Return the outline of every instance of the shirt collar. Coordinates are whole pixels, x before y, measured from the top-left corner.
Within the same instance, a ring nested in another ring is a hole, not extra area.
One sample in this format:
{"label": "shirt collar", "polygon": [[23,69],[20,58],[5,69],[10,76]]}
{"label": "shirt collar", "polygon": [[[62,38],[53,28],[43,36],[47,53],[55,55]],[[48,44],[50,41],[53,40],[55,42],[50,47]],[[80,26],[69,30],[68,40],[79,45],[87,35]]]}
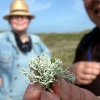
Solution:
{"label": "shirt collar", "polygon": [[17,44],[16,43],[14,34],[10,31],[11,32],[8,32],[7,36],[9,41],[13,43],[12,44],[16,47],[17,47]]}

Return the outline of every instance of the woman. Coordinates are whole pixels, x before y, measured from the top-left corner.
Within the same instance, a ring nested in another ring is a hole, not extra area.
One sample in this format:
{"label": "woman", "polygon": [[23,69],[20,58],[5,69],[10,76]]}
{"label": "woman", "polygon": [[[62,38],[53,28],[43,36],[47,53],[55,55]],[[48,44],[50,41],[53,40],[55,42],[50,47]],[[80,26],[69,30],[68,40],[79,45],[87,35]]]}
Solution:
{"label": "woman", "polygon": [[44,52],[50,55],[50,51],[48,49],[43,43],[38,36],[34,35],[31,35],[27,33],[27,29],[30,23],[30,22],[34,16],[35,15],[30,14],[28,10],[28,6],[24,0],[14,0],[12,4],[11,5],[10,10],[10,14],[9,14],[5,16],[4,15],[4,19],[8,20],[9,23],[11,27],[11,31],[7,32],[9,31],[0,34],[0,75],[2,82],[1,80],[0,93],[0,100],[22,100],[23,96],[27,86],[28,86],[29,82],[28,79],[26,82],[25,79],[26,79],[25,77],[21,75],[20,71],[24,68],[26,69],[27,67],[28,61],[30,58],[39,56],[40,54]]}
{"label": "woman", "polygon": [[78,46],[76,52],[74,63],[71,67],[70,70],[74,73],[76,74],[76,84],[81,87],[89,90],[95,94],[95,95],[100,96],[100,83],[99,85],[100,81],[100,0],[83,0],[86,10],[91,20],[96,24],[96,28],[93,29],[92,32],[89,33],[84,36]]}

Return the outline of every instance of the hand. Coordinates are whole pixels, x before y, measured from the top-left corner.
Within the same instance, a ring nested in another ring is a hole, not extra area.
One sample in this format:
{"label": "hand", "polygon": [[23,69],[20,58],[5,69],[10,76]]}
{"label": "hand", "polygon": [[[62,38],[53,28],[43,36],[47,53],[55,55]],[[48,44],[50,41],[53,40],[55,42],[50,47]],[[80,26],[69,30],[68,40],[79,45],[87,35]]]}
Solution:
{"label": "hand", "polygon": [[95,78],[96,80],[96,78],[100,73],[100,63],[94,62],[78,62],[74,64],[70,67],[70,71],[71,71],[75,74],[76,78],[76,79],[75,83],[78,84],[90,84]]}
{"label": "hand", "polygon": [[41,93],[42,89],[39,87],[37,83],[33,83],[35,84],[29,84],[29,85],[26,90],[25,94],[23,98],[23,100],[40,100]]}
{"label": "hand", "polygon": [[58,95],[60,95],[58,96],[62,98],[62,100],[99,100],[94,94],[87,90],[82,88],[77,87],[77,86],[70,84],[67,83],[64,79],[60,79],[60,81],[59,79],[57,84],[57,81],[53,88],[54,93]]}
{"label": "hand", "polygon": [[58,96],[52,92],[47,91],[43,90],[42,91],[42,87],[41,89],[37,83],[33,83],[35,84],[29,84],[29,86],[28,86],[24,95],[23,100],[60,100]]}
{"label": "hand", "polygon": [[64,79],[60,79],[59,81],[58,79],[58,83],[56,80],[53,87],[53,91],[55,92],[51,92],[43,90],[36,84],[31,85],[31,83],[26,90],[23,100],[60,100],[60,96],[63,100],[100,100],[90,92],[88,90],[82,89],[74,85],[71,85],[67,83]]}

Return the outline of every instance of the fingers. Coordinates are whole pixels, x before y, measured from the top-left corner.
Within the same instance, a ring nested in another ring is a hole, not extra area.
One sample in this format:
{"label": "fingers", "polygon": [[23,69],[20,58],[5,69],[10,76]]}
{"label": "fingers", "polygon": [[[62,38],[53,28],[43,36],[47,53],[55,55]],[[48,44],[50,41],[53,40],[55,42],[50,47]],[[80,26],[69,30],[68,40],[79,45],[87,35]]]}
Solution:
{"label": "fingers", "polygon": [[[93,94],[89,91],[78,87],[74,85],[70,84],[70,86],[64,79],[60,79],[59,81],[58,79],[58,85],[56,81],[56,83],[54,87],[56,88],[52,88],[56,90],[56,93],[59,93],[59,97],[60,97],[64,100],[98,100],[98,98]],[[55,100],[57,99],[53,99],[51,98],[50,100]],[[44,99],[42,100],[45,100],[45,97]],[[46,99],[47,100],[48,100],[50,99]]]}
{"label": "fingers", "polygon": [[80,79],[77,81],[76,79],[75,83],[79,85],[84,84],[84,85],[88,85],[88,84],[92,83],[93,80],[86,80]]}
{"label": "fingers", "polygon": [[43,90],[41,94],[41,100],[60,100],[59,95],[58,97],[55,93],[54,95],[54,92],[50,92]]}
{"label": "fingers", "polygon": [[[76,82],[74,82],[78,84],[79,83],[79,84],[85,84],[86,85],[86,84],[90,84],[93,80],[96,79],[97,76],[96,75],[92,75],[91,74],[89,75],[89,74],[81,74],[81,75],[76,77]],[[77,80],[78,80],[78,83],[77,83]]]}
{"label": "fingers", "polygon": [[[70,85],[69,87],[70,89],[68,97],[69,95],[69,99],[67,100],[81,100],[80,97],[80,93],[79,88],[76,87],[78,86]],[[85,99],[84,98],[84,100],[85,100]]]}
{"label": "fingers", "polygon": [[40,100],[41,93],[42,89],[38,86],[39,85],[35,83],[33,84],[29,84],[28,88],[27,88],[23,98],[23,100]]}
{"label": "fingers", "polygon": [[85,74],[97,75],[100,74],[100,64],[95,62],[91,63],[89,61],[88,65],[89,66],[83,69],[85,70],[81,71]]}
{"label": "fingers", "polygon": [[83,74],[84,75],[76,76],[76,78],[75,83],[79,85],[84,84],[86,85],[91,83],[94,79],[96,79],[97,76],[95,75]]}
{"label": "fingers", "polygon": [[64,95],[68,95],[69,90],[69,86],[67,82],[63,79],[62,78],[58,80],[58,86],[60,90],[60,93],[63,93]]}
{"label": "fingers", "polygon": [[79,88],[81,100],[100,100],[96,97],[98,96],[96,96],[91,92],[85,89],[81,88]]}
{"label": "fingers", "polygon": [[76,78],[76,82],[75,80],[76,84],[90,84],[95,78],[96,80],[96,78],[100,73],[100,63],[94,62],[79,62],[74,64],[73,64],[71,68],[69,69],[75,74]]}
{"label": "fingers", "polygon": [[54,92],[51,92],[43,90],[36,84],[29,84],[28,88],[26,90],[25,94],[23,98],[23,100],[60,100],[61,97],[63,100],[81,100],[79,99],[84,100],[98,100],[92,93],[84,89],[82,89],[74,85],[70,85],[63,79],[58,79],[60,80],[56,81],[53,88]]}
{"label": "fingers", "polygon": [[60,97],[64,100],[70,100],[68,98],[69,90],[69,86],[67,82],[63,79],[60,79],[56,81],[55,82],[53,89],[54,93],[58,95],[60,96],[58,97]]}
{"label": "fingers", "polygon": [[74,85],[70,85],[70,91],[71,89],[70,94],[69,100],[98,100],[96,96],[89,91],[78,87]]}
{"label": "fingers", "polygon": [[59,95],[59,91],[58,80],[57,79],[54,83],[54,86],[52,88],[53,92],[57,95]]}
{"label": "fingers", "polygon": [[29,84],[28,88],[26,90],[25,94],[23,98],[23,100],[60,100],[60,96],[63,100],[67,100],[67,94],[69,90],[69,88],[67,87],[69,87],[65,80],[64,79],[60,79],[60,80],[55,82],[54,91],[55,92],[51,92],[43,90],[35,83],[36,84]]}

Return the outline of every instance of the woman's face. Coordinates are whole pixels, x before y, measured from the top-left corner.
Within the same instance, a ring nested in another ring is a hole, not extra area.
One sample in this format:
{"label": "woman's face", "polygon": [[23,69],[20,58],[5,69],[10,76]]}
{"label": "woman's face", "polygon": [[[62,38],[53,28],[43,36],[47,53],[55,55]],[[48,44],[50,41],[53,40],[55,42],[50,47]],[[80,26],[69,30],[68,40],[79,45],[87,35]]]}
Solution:
{"label": "woman's face", "polygon": [[26,29],[27,29],[30,22],[30,18],[26,16],[11,16],[10,19],[10,23],[13,30],[20,32],[26,31]]}
{"label": "woman's face", "polygon": [[84,0],[84,4],[87,12],[91,20],[100,28],[100,0]]}

